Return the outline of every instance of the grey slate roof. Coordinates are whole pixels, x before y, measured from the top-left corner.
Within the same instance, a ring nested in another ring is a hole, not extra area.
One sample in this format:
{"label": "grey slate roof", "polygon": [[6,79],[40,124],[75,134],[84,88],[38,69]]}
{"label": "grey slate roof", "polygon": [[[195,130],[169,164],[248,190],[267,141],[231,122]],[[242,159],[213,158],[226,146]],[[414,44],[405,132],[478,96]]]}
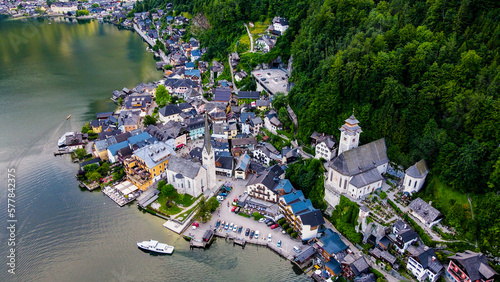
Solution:
{"label": "grey slate roof", "polygon": [[378,166],[389,162],[387,155],[387,150],[384,138],[372,142],[344,152],[338,156],[331,162],[330,167],[344,175],[352,176],[372,169]]}
{"label": "grey slate roof", "polygon": [[410,209],[424,219],[425,223],[430,223],[444,216],[443,215],[443,214],[426,202],[421,199],[422,198],[417,198],[410,203],[409,206]]}
{"label": "grey slate roof", "polygon": [[159,113],[164,116],[169,116],[177,114],[179,114],[182,112],[180,108],[179,110],[179,107],[175,105],[169,104],[159,110]]}
{"label": "grey slate roof", "polygon": [[367,272],[370,268],[369,264],[367,262],[364,257],[360,257],[356,260],[350,265],[352,270],[356,276],[360,275],[362,273]]}
{"label": "grey slate roof", "polygon": [[458,253],[453,256],[449,257],[449,259],[453,260],[460,265],[467,274],[472,281],[483,279],[489,279],[497,274],[488,264],[486,257],[481,253],[476,253],[468,250],[463,253]]}
{"label": "grey slate roof", "polygon": [[197,175],[201,166],[202,165],[196,162],[193,162],[190,160],[175,156],[171,156],[167,164],[167,169],[174,172],[175,173],[180,174],[187,178],[194,179]]}
{"label": "grey slate roof", "polygon": [[316,209],[317,210],[315,210],[299,215],[304,225],[308,225],[313,227],[321,225],[325,223],[323,216],[321,211]]}
{"label": "grey slate roof", "polygon": [[351,179],[350,184],[358,188],[360,188],[370,184],[374,183],[383,179],[382,177],[376,168],[374,168],[370,170],[356,175]]}
{"label": "grey slate roof", "polygon": [[217,156],[215,162],[217,168],[219,168],[228,170],[232,170],[234,165],[234,160],[232,156]]}
{"label": "grey slate roof", "polygon": [[433,248],[430,248],[418,255],[418,259],[424,269],[429,269],[434,273],[436,274],[440,272],[443,268],[443,266],[438,259],[437,260],[436,254]]}
{"label": "grey slate roof", "polygon": [[169,156],[174,155],[176,153],[163,142],[159,142],[139,149],[134,152],[134,155],[144,161],[148,168],[153,168]]}
{"label": "grey slate roof", "polygon": [[412,177],[417,178],[423,178],[427,175],[429,171],[427,166],[425,160],[421,159],[423,160],[421,160],[406,170],[406,174]]}
{"label": "grey slate roof", "polygon": [[387,261],[391,264],[393,264],[395,263],[397,259],[387,251],[383,251],[377,248],[375,248],[371,250],[370,253],[371,254],[375,256],[383,259]]}
{"label": "grey slate roof", "polygon": [[238,94],[238,99],[259,99],[260,97],[260,92],[256,91],[239,91]]}

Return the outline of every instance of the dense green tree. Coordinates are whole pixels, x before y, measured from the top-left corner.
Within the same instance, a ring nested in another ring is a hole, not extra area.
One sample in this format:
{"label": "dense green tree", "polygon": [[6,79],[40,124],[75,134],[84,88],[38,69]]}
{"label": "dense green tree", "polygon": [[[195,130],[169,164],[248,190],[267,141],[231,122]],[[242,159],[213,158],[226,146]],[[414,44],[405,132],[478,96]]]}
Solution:
{"label": "dense green tree", "polygon": [[87,154],[86,150],[83,148],[79,148],[75,150],[75,155],[76,155],[78,159],[82,160]]}
{"label": "dense green tree", "polygon": [[150,125],[155,125],[157,123],[157,119],[152,116],[148,115],[146,115],[143,122],[144,126],[147,127]]}
{"label": "dense green tree", "polygon": [[102,177],[100,173],[96,171],[92,171],[87,173],[85,174],[87,175],[85,175],[88,180],[93,181],[99,181],[101,177]]}
{"label": "dense green tree", "polygon": [[171,102],[171,97],[169,93],[166,89],[164,85],[159,85],[156,91],[156,103],[157,103],[159,107],[163,107]]}

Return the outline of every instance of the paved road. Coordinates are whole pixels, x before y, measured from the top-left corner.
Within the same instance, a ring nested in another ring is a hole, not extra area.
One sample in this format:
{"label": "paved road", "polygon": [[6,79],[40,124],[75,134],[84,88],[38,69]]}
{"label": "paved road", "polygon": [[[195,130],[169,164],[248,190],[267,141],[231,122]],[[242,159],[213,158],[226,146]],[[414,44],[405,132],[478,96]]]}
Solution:
{"label": "paved road", "polygon": [[250,50],[250,52],[254,52],[254,45],[252,35],[250,32],[246,23],[244,23],[244,25],[246,29],[249,36],[251,45]]}
{"label": "paved road", "polygon": [[234,74],[231,62],[231,54],[230,56],[229,54],[228,59],[230,70],[232,81],[233,87],[233,91],[237,93],[238,93],[238,90],[235,84],[234,78]]}
{"label": "paved road", "polygon": [[[254,243],[258,243],[262,245],[268,244],[284,256],[289,257],[294,255],[293,246],[303,247],[300,241],[296,239],[292,239],[288,234],[282,234],[280,228],[270,229],[266,224],[253,220],[253,218],[247,218],[231,212],[232,207],[231,202],[236,198],[244,193],[247,180],[234,180],[230,178],[224,177],[218,175],[217,180],[218,184],[222,184],[226,182],[231,182],[233,185],[233,189],[229,194],[226,200],[222,201],[218,211],[213,214],[211,220],[205,224],[201,224],[197,230],[187,229],[186,234],[194,235],[196,239],[200,239],[204,232],[206,230],[214,227],[218,219],[223,220],[227,222],[235,224],[239,226],[243,226],[243,230],[241,234],[220,228],[216,232],[220,235],[225,236],[226,234],[232,237],[239,238],[244,238],[247,242]],[[252,230],[259,230],[259,239],[245,237],[245,232],[246,228],[250,228]],[[279,239],[282,243],[281,248],[277,248],[276,245]],[[271,242],[268,242],[268,235],[271,234]]]}

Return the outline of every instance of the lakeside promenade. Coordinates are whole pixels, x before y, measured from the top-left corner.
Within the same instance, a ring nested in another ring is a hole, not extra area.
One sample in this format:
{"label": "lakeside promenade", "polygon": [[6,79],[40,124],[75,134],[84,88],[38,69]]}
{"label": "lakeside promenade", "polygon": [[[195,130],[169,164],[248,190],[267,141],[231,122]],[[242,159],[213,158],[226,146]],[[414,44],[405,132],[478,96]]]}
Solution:
{"label": "lakeside promenade", "polygon": [[[149,44],[152,48],[155,44],[155,42],[141,30],[140,29],[137,25],[137,24],[134,23],[134,30]],[[168,63],[170,62],[170,60],[168,56],[161,50],[158,51],[158,52],[163,62]]]}

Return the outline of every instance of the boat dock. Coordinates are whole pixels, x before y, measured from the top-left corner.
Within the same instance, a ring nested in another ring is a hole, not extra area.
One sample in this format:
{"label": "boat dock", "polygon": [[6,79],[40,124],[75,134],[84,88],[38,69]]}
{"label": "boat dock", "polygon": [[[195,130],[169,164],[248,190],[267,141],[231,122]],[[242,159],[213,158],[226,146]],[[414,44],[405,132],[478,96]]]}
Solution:
{"label": "boat dock", "polygon": [[54,152],[54,156],[58,156],[67,154],[71,154],[73,152],[68,149],[59,149],[58,151]]}
{"label": "boat dock", "polygon": [[106,186],[103,190],[102,188],[102,192],[106,195],[121,207],[135,200],[135,197],[131,197],[127,198],[123,196],[114,188],[110,186]]}
{"label": "boat dock", "polygon": [[81,182],[80,181],[81,185],[81,186],[85,187],[87,190],[92,191],[98,188],[100,188],[100,187],[99,183],[95,182],[92,184],[88,184]]}

